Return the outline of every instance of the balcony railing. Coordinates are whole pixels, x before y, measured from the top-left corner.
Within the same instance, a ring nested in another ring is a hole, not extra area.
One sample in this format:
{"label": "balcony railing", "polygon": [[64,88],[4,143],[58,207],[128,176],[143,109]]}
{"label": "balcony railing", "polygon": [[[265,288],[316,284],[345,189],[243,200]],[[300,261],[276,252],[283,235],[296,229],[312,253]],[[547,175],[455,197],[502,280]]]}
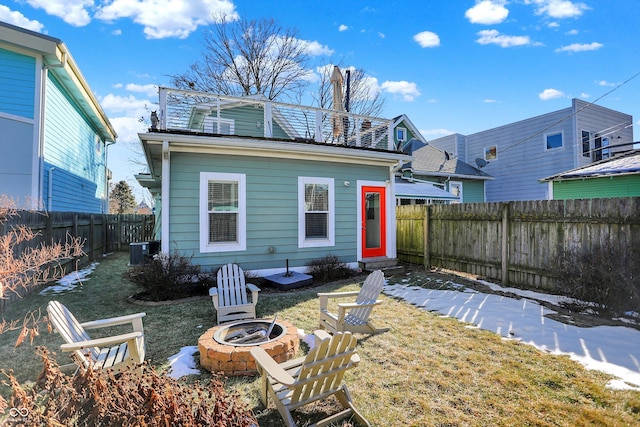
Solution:
{"label": "balcony railing", "polygon": [[159,92],[160,103],[157,128],[162,131],[186,132],[207,135],[229,135],[301,142],[307,142],[369,148],[395,151],[391,120],[337,111],[270,101],[262,96],[235,97],[160,87]]}

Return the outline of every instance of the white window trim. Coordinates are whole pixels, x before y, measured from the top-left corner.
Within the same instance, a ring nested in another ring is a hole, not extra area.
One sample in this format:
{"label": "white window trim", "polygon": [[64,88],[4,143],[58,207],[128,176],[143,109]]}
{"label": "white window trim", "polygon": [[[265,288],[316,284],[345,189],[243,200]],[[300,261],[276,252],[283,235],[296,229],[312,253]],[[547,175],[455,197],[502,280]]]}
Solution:
{"label": "white window trim", "polygon": [[[210,116],[206,116],[204,120],[203,127],[203,132],[213,133],[213,125],[219,122],[221,126],[223,124],[228,124],[230,128],[230,132],[229,135],[235,135],[235,120],[226,118],[219,118]],[[217,134],[223,134],[218,131]]]}
{"label": "white window trim", "polygon": [[[405,142],[407,139],[407,132],[406,128],[402,127],[396,127],[396,138],[398,142]],[[404,136],[401,140],[398,135],[398,134],[400,130],[401,130]]]}
{"label": "white window trim", "polygon": [[[246,251],[246,174],[240,174],[219,173],[207,172],[201,172],[199,194],[200,204],[199,209],[200,213],[199,217],[200,253],[216,252]],[[212,243],[208,241],[209,231],[208,204],[208,181],[226,181],[238,183],[238,242]]]}
{"label": "white window trim", "polygon": [[[493,145],[491,146],[483,147],[483,159],[486,161],[494,161],[498,160],[498,147],[497,145]],[[496,153],[495,158],[491,159],[488,159],[487,156],[487,149],[489,149],[494,148],[495,146],[495,151]]]}
{"label": "white window trim", "polygon": [[[335,205],[334,201],[335,195],[333,178],[305,177],[298,177],[298,248],[323,247],[335,246]],[[329,191],[328,204],[328,238],[324,239],[306,239],[305,224],[305,184],[323,184],[328,186]]]}
{"label": "white window trim", "polygon": [[452,201],[452,203],[463,203],[463,183],[460,181],[449,181],[449,192],[453,194],[451,190],[453,186],[458,186],[460,191],[458,195],[458,200],[456,201]]}
{"label": "white window trim", "polygon": [[[551,151],[560,150],[564,148],[564,144],[565,140],[563,131],[555,131],[553,132],[549,132],[544,134],[543,143],[544,151]],[[558,147],[548,148],[547,145],[547,139],[549,136],[558,135],[558,133],[561,137],[562,144]]]}

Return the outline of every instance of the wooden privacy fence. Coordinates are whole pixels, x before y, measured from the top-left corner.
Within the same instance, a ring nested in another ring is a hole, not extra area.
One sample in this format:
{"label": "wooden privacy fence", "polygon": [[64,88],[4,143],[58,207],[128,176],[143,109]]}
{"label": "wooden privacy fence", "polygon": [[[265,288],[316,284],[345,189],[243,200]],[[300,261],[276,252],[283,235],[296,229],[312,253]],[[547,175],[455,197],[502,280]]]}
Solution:
{"label": "wooden privacy fence", "polygon": [[[13,248],[14,254],[19,254],[30,248],[34,248],[43,244],[67,242],[69,237],[79,237],[84,241],[83,250],[86,255],[84,261],[92,261],[99,258],[102,254],[122,250],[129,251],[129,243],[153,240],[153,235],[155,220],[153,215],[125,214],[99,214],[64,212],[48,212],[18,211],[16,215],[6,219],[0,226],[0,235],[4,235],[16,226],[23,225],[32,230],[37,236],[33,239],[22,243]],[[0,301],[0,312],[7,303],[30,293],[25,289],[21,295],[5,295]],[[77,260],[69,260],[69,264]]]}
{"label": "wooden privacy fence", "polygon": [[523,201],[519,202],[400,206],[396,208],[397,230],[397,253],[400,260],[429,267],[437,267],[469,273],[507,284],[513,284],[528,288],[552,290],[556,288],[556,275],[553,264],[565,251],[578,249],[587,251],[591,248],[607,245],[624,257],[623,264],[628,266],[634,278],[640,277],[640,198],[611,198],[611,199]]}

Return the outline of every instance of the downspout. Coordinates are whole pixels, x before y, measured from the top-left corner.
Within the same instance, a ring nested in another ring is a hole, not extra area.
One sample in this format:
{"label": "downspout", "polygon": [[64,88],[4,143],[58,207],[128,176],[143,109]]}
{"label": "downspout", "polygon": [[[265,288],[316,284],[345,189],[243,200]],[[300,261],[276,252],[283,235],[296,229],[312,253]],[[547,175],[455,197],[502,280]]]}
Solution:
{"label": "downspout", "polygon": [[57,167],[52,167],[48,169],[48,187],[47,208],[48,212],[52,212],[53,186],[53,172],[56,168]]}

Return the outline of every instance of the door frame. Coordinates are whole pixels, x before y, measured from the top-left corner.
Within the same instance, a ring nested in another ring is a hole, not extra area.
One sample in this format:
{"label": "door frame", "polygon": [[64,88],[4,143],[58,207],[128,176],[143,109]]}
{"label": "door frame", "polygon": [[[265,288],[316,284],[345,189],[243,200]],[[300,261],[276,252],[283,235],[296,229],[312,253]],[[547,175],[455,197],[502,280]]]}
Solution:
{"label": "door frame", "polygon": [[363,208],[362,204],[364,187],[379,187],[385,191],[385,206],[383,207],[385,216],[385,223],[383,224],[385,231],[385,235],[381,236],[381,240],[385,240],[384,255],[390,258],[395,258],[395,228],[391,226],[395,224],[395,195],[392,191],[392,187],[389,181],[363,181],[357,180],[357,221],[356,226],[357,234],[357,258],[359,261],[364,259],[363,254],[364,244],[362,236],[363,218]]}

